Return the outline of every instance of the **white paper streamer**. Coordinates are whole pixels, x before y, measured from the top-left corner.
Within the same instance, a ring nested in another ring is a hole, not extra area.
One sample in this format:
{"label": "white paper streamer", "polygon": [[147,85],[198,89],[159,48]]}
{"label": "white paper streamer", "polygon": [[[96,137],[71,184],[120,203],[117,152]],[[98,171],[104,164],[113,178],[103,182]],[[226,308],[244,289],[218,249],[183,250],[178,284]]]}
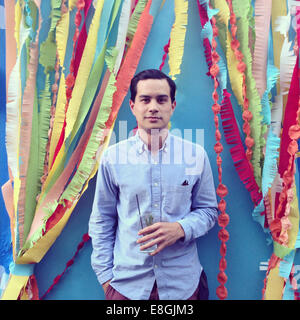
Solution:
{"label": "white paper streamer", "polygon": [[116,48],[118,51],[118,56],[117,56],[115,65],[114,70],[114,74],[116,75],[120,67],[123,55],[124,47],[125,49],[126,37],[130,18],[131,6],[131,0],[125,0],[122,6],[122,8],[118,30],[118,34],[116,44]]}

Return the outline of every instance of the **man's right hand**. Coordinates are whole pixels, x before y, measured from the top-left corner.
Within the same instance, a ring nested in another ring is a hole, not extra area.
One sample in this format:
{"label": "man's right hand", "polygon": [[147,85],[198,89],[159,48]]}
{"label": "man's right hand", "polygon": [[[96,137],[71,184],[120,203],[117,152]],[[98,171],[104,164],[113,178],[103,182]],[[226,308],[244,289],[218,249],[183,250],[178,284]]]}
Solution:
{"label": "man's right hand", "polygon": [[104,292],[105,294],[106,292],[108,287],[111,281],[112,280],[108,280],[108,281],[102,284],[102,285]]}

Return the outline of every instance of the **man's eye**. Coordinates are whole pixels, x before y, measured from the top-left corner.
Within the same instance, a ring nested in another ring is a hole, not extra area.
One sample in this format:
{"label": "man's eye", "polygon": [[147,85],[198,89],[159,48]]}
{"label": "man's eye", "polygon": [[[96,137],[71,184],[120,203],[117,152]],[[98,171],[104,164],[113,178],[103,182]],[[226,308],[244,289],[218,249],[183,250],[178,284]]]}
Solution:
{"label": "man's eye", "polygon": [[142,101],[142,102],[147,103],[151,102],[149,101],[151,100],[147,98],[143,98]]}
{"label": "man's eye", "polygon": [[158,98],[158,103],[161,104],[168,102],[167,101],[167,99],[163,98],[159,99]]}

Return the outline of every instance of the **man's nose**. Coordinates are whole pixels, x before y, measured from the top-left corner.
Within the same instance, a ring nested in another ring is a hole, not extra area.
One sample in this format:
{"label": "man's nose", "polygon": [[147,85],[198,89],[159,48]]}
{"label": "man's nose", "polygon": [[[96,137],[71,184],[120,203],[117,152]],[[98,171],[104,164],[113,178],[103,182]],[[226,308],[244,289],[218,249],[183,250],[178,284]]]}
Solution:
{"label": "man's nose", "polygon": [[158,112],[159,109],[157,101],[153,99],[149,105],[149,111],[153,113],[154,112]]}

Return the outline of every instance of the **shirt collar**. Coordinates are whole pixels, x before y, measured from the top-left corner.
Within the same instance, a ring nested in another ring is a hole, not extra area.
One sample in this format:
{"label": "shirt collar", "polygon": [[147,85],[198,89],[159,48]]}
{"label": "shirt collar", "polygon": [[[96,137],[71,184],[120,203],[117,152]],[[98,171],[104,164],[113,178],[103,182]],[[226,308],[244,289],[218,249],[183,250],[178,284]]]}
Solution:
{"label": "shirt collar", "polygon": [[[135,136],[136,137],[137,149],[138,154],[142,154],[145,150],[148,150],[148,148],[146,144],[144,142],[140,137],[139,132],[139,130],[137,130]],[[168,134],[162,147],[160,150],[162,150],[164,152],[168,152],[169,147],[170,143],[170,134],[168,130]]]}

